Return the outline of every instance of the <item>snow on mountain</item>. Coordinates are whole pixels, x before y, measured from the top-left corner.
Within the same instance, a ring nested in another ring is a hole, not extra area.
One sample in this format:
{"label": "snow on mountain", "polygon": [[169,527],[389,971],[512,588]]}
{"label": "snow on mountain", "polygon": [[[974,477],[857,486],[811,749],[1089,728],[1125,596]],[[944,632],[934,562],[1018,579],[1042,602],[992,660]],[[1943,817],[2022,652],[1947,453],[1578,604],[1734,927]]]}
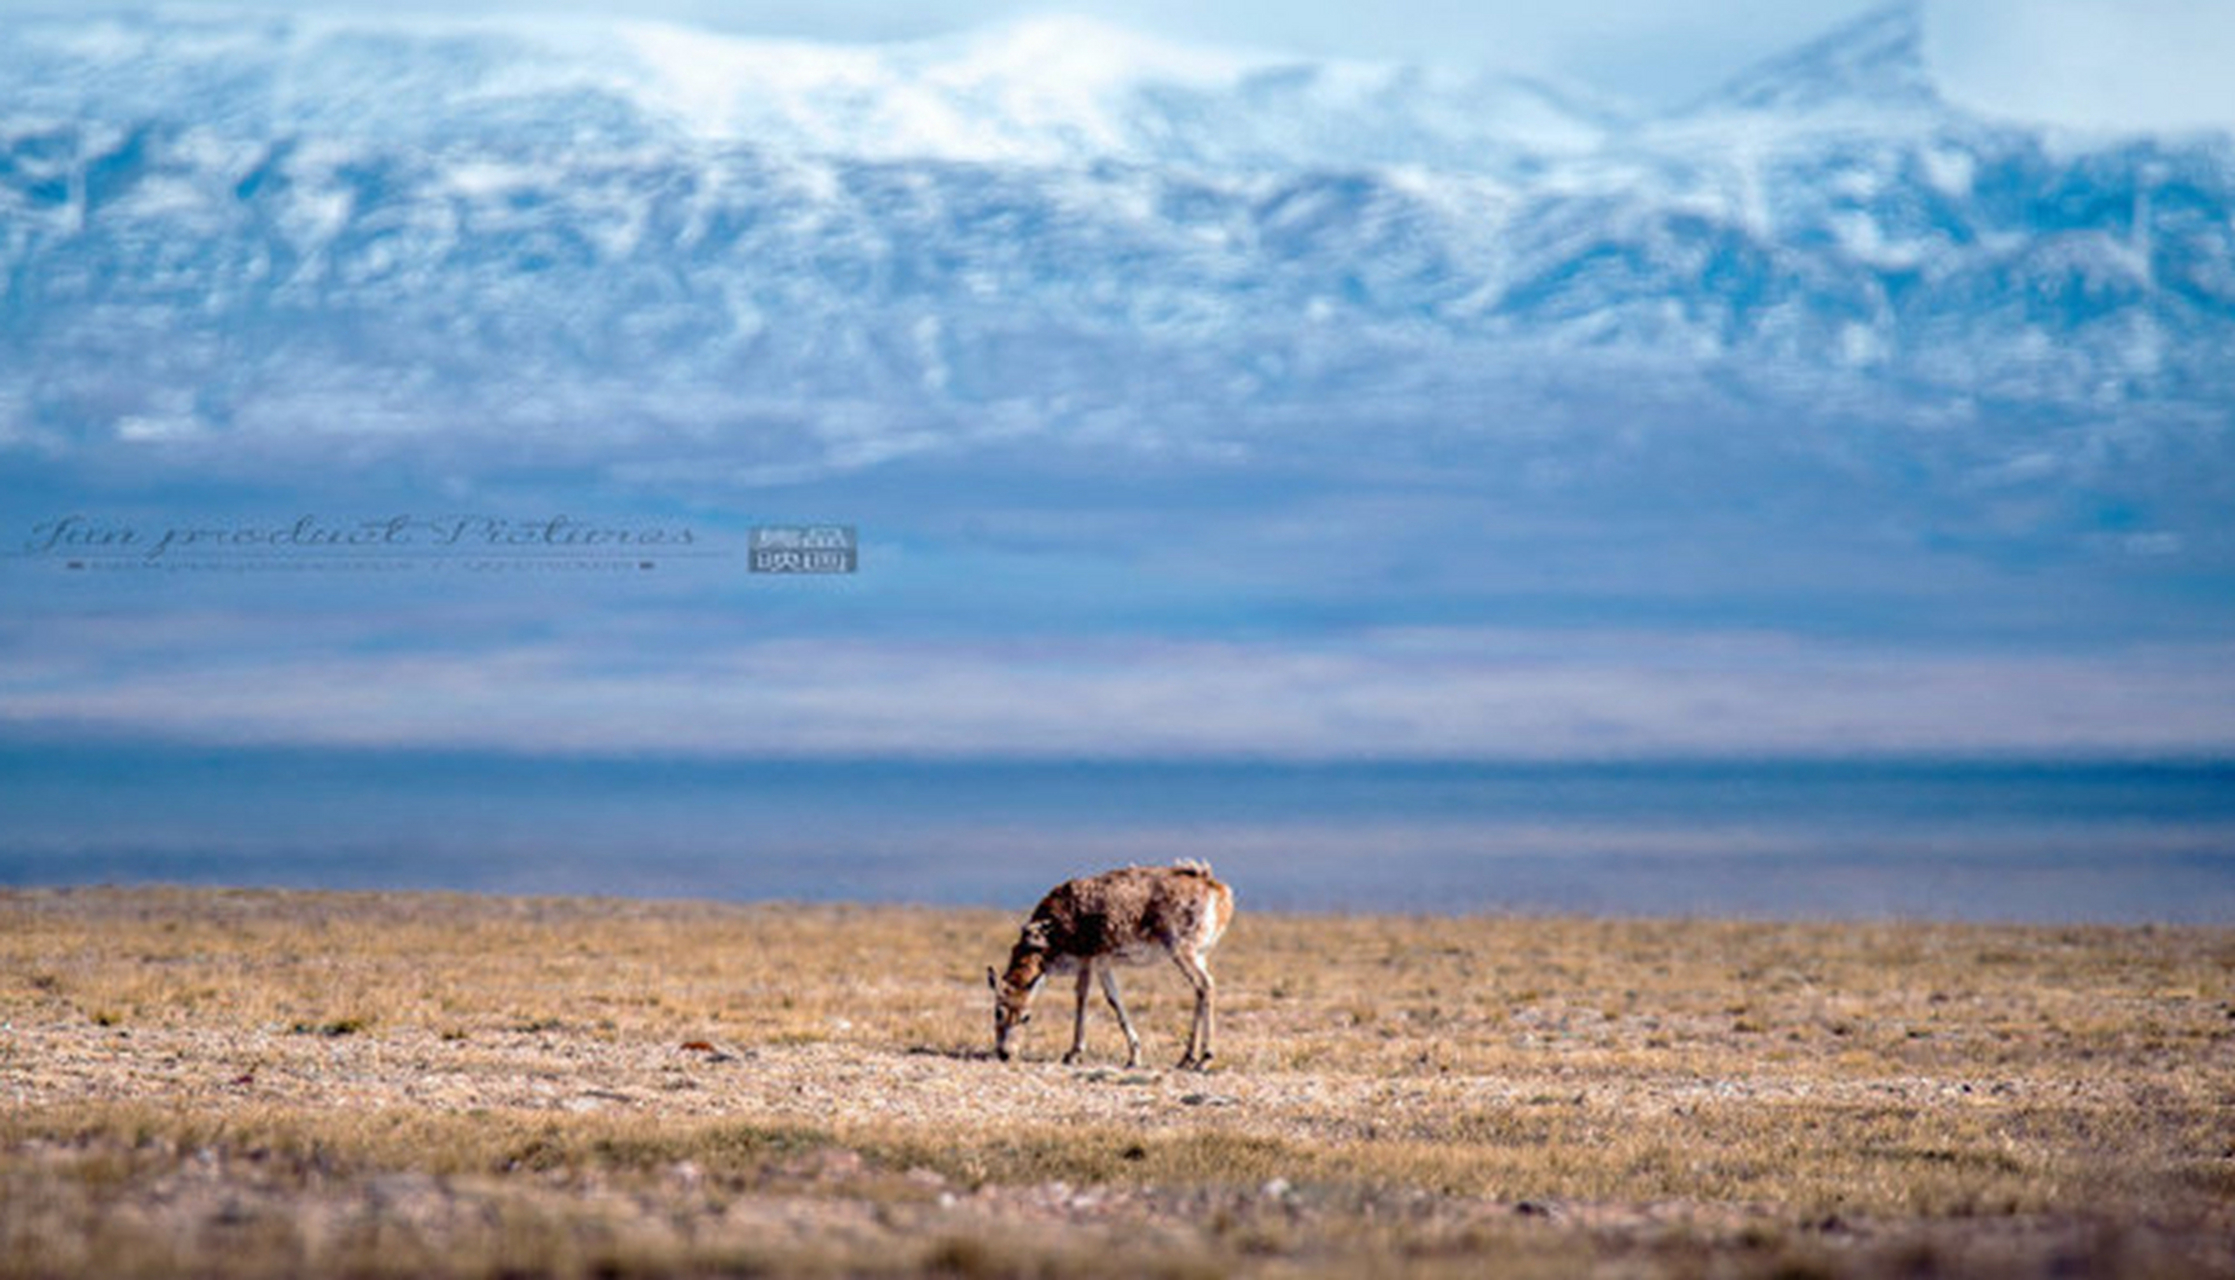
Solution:
{"label": "snow on mountain", "polygon": [[1693,109],[1772,113],[1781,116],[1802,116],[1828,108],[1861,105],[1878,114],[1937,109],[1942,101],[1924,60],[1922,11],[1915,6],[1898,4],[1869,13],[1793,51],[1745,71]]}
{"label": "snow on mountain", "polygon": [[1474,163],[1521,140],[1544,150],[1583,150],[1601,141],[1613,117],[1583,93],[1517,77],[1213,50],[1168,43],[1083,17],[1040,17],[965,36],[893,45],[826,45],[799,40],[743,38],[652,21],[304,18],[249,20],[113,17],[79,21],[31,20],[0,36],[0,49],[18,87],[13,116],[139,121],[169,119],[389,142],[526,133],[555,140],[725,144],[876,160],[1061,165],[1104,161],[1316,164],[1354,150],[1359,163]]}
{"label": "snow on mountain", "polygon": [[[1022,23],[968,38],[854,48],[739,39],[651,24],[142,16],[21,21],[0,34],[0,318],[0,441],[55,451],[258,438],[274,449],[526,431],[587,459],[652,433],[713,434],[764,460],[845,462],[1039,430],[1162,445],[1299,447],[1296,422],[1355,421],[1426,434],[1594,418],[1734,412],[1942,424],[2004,416],[2067,424],[2116,415],[2225,422],[2235,379],[2235,150],[2226,138],[2131,138],[2076,152],[2024,127],[1965,116],[1933,91],[1914,8],[1895,7],[1827,36],[1672,117],[1639,121],[1584,95],[1516,77],[1182,48],[1074,19]],[[2015,447],[1996,445],[1966,465],[1999,467]]]}

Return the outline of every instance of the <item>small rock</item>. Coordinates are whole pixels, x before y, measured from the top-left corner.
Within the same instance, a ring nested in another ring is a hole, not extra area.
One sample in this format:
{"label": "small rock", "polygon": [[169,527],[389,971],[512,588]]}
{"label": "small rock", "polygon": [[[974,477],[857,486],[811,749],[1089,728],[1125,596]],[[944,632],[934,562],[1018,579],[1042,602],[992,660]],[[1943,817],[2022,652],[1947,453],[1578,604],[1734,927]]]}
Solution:
{"label": "small rock", "polygon": [[1276,1177],[1264,1183],[1260,1190],[1262,1196],[1269,1199],[1278,1199],[1285,1198],[1291,1191],[1291,1184],[1285,1177]]}

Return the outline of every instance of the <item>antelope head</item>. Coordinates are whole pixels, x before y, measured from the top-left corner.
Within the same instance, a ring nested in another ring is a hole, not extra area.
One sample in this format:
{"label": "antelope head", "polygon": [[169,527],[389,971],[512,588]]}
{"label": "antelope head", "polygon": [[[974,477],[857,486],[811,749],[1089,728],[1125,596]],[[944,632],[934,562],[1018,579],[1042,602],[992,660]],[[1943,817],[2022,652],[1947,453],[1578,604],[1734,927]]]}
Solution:
{"label": "antelope head", "polygon": [[1006,973],[1000,973],[988,966],[987,979],[994,996],[995,1055],[1003,1062],[1011,1058],[1009,1042],[1015,1030],[1030,1021],[1030,1005],[1045,977],[1049,943],[1044,922],[1035,920],[1025,926],[1012,952]]}

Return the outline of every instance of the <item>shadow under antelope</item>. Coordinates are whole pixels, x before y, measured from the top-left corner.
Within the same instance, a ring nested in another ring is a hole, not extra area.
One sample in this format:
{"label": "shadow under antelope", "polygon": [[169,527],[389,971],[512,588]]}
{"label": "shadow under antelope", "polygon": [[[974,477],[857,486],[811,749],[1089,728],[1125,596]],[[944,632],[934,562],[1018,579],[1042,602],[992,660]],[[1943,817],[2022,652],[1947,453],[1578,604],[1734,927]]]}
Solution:
{"label": "shadow under antelope", "polygon": [[1121,999],[1114,972],[1115,964],[1141,964],[1169,955],[1195,988],[1195,1008],[1186,1052],[1177,1065],[1181,1069],[1205,1069],[1212,1057],[1214,983],[1206,962],[1233,915],[1233,892],[1201,861],[1183,860],[1166,867],[1129,867],[1067,881],[1049,892],[1037,905],[1013,948],[1005,972],[986,971],[995,996],[995,1054],[1005,1062],[1011,1057],[1010,1038],[1029,1019],[1030,1004],[1048,973],[1077,973],[1073,1040],[1062,1061],[1075,1063],[1084,1050],[1086,1005],[1097,980],[1128,1042],[1127,1067],[1139,1066],[1141,1043]]}

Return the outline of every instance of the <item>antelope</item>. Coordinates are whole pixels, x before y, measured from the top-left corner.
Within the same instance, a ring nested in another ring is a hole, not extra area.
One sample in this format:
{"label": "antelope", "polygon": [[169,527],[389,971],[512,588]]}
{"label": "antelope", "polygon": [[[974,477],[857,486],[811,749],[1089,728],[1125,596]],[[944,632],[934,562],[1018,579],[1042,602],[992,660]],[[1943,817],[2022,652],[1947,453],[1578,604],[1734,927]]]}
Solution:
{"label": "antelope", "polygon": [[1233,895],[1204,862],[1183,859],[1167,867],[1128,867],[1068,881],[1051,890],[1037,905],[1012,950],[1005,974],[988,967],[987,978],[995,996],[995,1055],[1005,1062],[1011,1057],[1011,1033],[1028,1021],[1031,1002],[1048,974],[1076,972],[1076,1003],[1072,1042],[1062,1061],[1075,1063],[1084,1051],[1087,1003],[1097,979],[1128,1043],[1127,1068],[1139,1066],[1142,1046],[1120,996],[1113,965],[1151,963],[1159,954],[1171,957],[1195,989],[1195,1007],[1187,1048],[1177,1069],[1206,1069],[1212,1057],[1213,981],[1206,961],[1233,916]]}

